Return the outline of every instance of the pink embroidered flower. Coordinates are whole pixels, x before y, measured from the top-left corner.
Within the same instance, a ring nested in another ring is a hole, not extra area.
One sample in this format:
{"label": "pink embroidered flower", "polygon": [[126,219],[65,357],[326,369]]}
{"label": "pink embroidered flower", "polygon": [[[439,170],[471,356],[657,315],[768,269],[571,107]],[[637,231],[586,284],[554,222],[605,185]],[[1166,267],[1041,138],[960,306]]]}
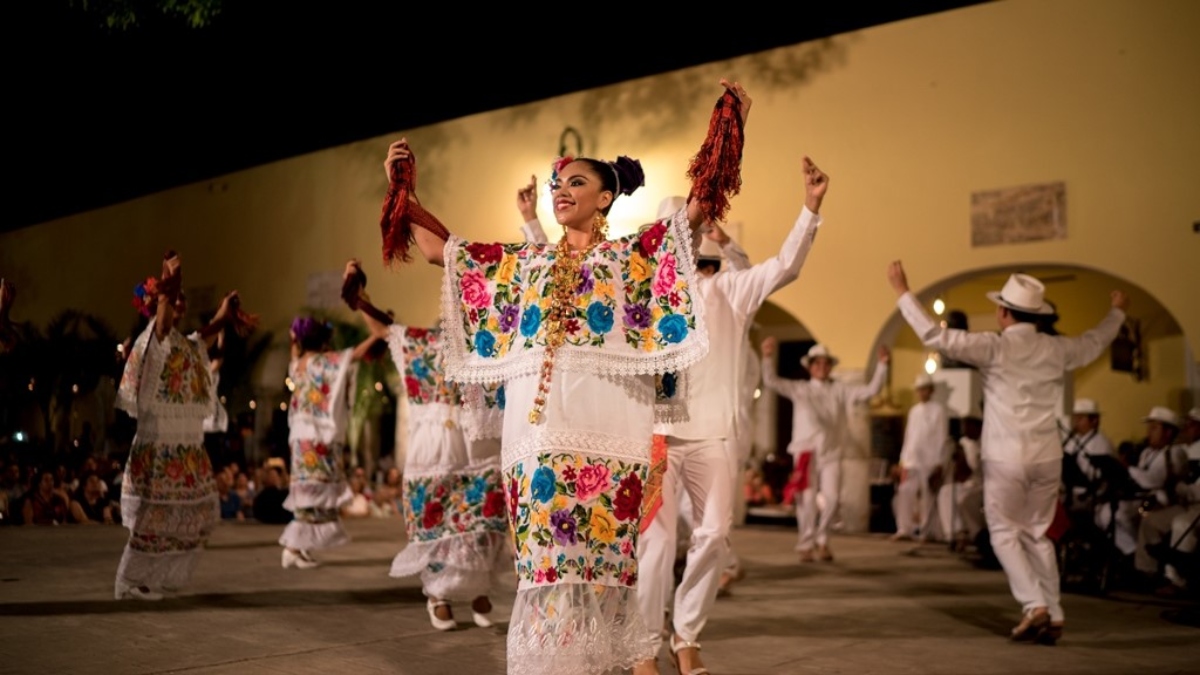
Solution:
{"label": "pink embroidered flower", "polygon": [[609,486],[611,474],[607,466],[595,464],[589,464],[581,469],[576,480],[576,499],[581,503],[585,503],[594,499]]}
{"label": "pink embroidered flower", "polygon": [[478,309],[488,307],[491,303],[492,299],[487,287],[487,281],[483,273],[478,270],[469,270],[462,277],[462,294],[464,302],[469,306]]}
{"label": "pink embroidered flower", "polygon": [[668,296],[674,289],[676,281],[676,260],[672,253],[665,253],[662,257],[659,265],[656,271],[654,280],[652,284],[652,291],[656,297]]}

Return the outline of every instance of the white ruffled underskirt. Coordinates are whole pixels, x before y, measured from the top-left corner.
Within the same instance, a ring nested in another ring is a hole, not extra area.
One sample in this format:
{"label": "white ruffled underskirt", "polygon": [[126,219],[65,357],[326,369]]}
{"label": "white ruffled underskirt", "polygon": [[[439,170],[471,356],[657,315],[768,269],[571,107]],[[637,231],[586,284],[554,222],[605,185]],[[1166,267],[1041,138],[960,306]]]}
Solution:
{"label": "white ruffled underskirt", "polygon": [[507,637],[507,654],[508,672],[526,675],[558,675],[565,673],[584,675],[601,675],[620,668],[629,669],[642,660],[654,658],[657,650],[637,609],[636,588],[583,583],[563,583],[518,589]]}
{"label": "white ruffled underskirt", "polygon": [[457,535],[427,542],[411,542],[394,557],[389,576],[397,578],[419,575],[426,595],[435,598],[454,601],[465,601],[489,594],[499,574],[512,566],[507,534],[496,532]]}
{"label": "white ruffled underskirt", "polygon": [[294,520],[287,525],[279,540],[281,546],[295,550],[306,551],[320,550],[343,545],[349,543],[350,539],[340,520],[317,524],[301,522]]}
{"label": "white ruffled underskirt", "polygon": [[144,586],[154,591],[173,591],[182,589],[188,585],[198,562],[202,547],[187,551],[154,554],[134,550],[126,544],[117,572],[115,587],[115,597],[120,600],[123,588]]}

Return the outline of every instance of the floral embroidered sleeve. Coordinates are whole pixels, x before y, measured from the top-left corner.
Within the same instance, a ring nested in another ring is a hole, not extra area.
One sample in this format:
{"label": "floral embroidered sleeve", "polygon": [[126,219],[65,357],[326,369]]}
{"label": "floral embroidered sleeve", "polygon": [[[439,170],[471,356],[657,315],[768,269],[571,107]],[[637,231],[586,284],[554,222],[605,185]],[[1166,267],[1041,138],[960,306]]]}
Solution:
{"label": "floral embroidered sleeve", "polygon": [[[564,327],[566,348],[558,356],[557,367],[603,374],[657,374],[685,368],[707,353],[707,341],[700,304],[693,302],[694,269],[686,211],[682,210],[671,218],[660,222],[639,234],[599,244],[582,263],[572,311]],[[449,378],[469,382],[499,382],[519,375],[537,373],[546,344],[547,317],[552,289],[548,272],[556,254],[554,248],[538,244],[472,244],[451,236],[445,248],[446,271],[443,289],[443,314],[446,333],[446,367]]]}

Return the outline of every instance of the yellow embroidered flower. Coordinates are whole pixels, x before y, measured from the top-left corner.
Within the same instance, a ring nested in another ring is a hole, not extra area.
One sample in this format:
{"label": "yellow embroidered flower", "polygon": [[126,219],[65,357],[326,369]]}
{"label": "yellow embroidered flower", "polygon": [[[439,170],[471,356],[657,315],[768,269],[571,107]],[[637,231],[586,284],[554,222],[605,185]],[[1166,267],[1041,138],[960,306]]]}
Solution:
{"label": "yellow embroidered flower", "polygon": [[318,466],[318,458],[315,452],[311,451],[306,451],[303,456],[303,462],[306,468],[312,469]]}
{"label": "yellow embroidered flower", "polygon": [[567,509],[570,505],[568,498],[563,495],[556,495],[552,501],[554,511]]}
{"label": "yellow embroidered flower", "polygon": [[544,555],[540,562],[540,567],[544,569],[552,567],[553,565],[552,561],[549,556]]}
{"label": "yellow embroidered flower", "polygon": [[309,389],[307,397],[310,404],[318,405],[323,401],[323,396],[320,390],[314,387]]}
{"label": "yellow embroidered flower", "polygon": [[656,324],[660,318],[661,319],[664,313],[663,309],[659,305],[655,304],[651,310],[651,323]]}
{"label": "yellow embroidered flower", "polygon": [[515,273],[516,267],[516,256],[512,253],[504,255],[501,261],[495,277],[496,283],[505,285],[510,284]]}
{"label": "yellow embroidered flower", "polygon": [[599,299],[611,299],[615,297],[615,289],[611,283],[603,281],[596,281],[594,287],[594,295]]}
{"label": "yellow embroidered flower", "polygon": [[651,328],[640,330],[640,339],[642,342],[643,349],[648,352],[654,351],[655,347],[655,331]]}
{"label": "yellow embroidered flower", "polygon": [[530,521],[532,526],[543,528],[549,528],[549,511],[544,509],[533,509],[530,513]]}
{"label": "yellow embroidered flower", "polygon": [[493,334],[499,332],[499,326],[498,317],[494,314],[488,317],[488,319],[486,323],[487,329],[493,333]]}
{"label": "yellow embroidered flower", "polygon": [[644,258],[636,252],[630,254],[629,273],[633,281],[638,282],[643,281],[649,277],[651,273],[650,267]]}
{"label": "yellow embroidered flower", "polygon": [[591,533],[592,537],[606,544],[610,544],[615,540],[617,524],[613,516],[603,509],[598,507],[592,509],[589,523],[591,527]]}

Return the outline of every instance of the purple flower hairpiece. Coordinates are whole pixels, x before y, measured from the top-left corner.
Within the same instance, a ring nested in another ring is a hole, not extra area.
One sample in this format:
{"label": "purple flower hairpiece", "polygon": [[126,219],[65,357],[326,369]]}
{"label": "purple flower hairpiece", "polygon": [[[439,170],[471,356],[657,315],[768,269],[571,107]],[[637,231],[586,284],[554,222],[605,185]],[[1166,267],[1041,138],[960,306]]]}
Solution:
{"label": "purple flower hairpiece", "polygon": [[332,332],[332,326],[326,322],[321,322],[314,318],[305,316],[306,317],[296,317],[291,324],[291,332],[296,342],[302,344],[314,342],[321,343],[327,341]]}

